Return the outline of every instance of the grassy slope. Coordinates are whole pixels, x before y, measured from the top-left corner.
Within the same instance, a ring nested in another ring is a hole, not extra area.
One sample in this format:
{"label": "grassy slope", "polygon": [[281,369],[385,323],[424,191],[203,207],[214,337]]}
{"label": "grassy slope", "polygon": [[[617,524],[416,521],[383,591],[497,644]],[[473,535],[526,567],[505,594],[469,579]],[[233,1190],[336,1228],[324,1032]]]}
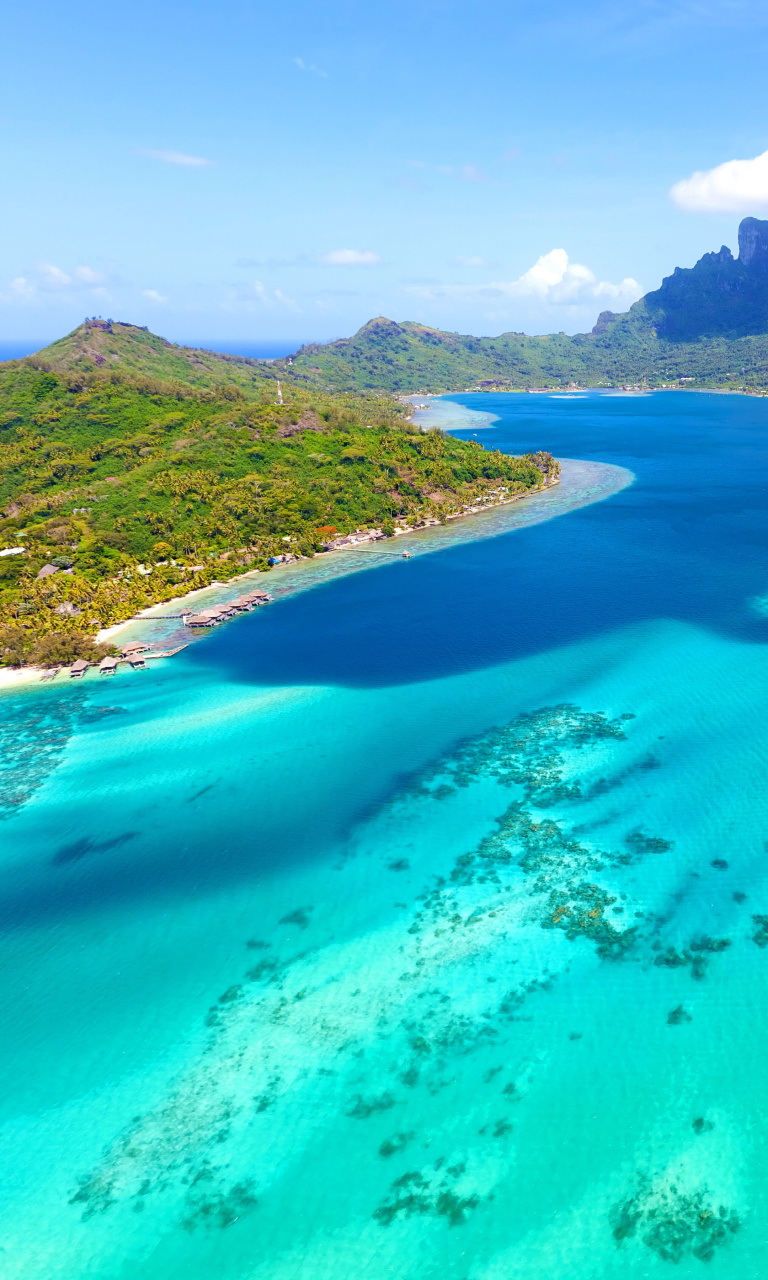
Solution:
{"label": "grassy slope", "polygon": [[91,321],[20,363],[54,371],[107,372],[118,370],[121,374],[204,389],[213,387],[238,389],[247,394],[271,383],[273,390],[276,373],[268,362],[192,348],[177,346],[143,328],[119,322]]}
{"label": "grassy slope", "polygon": [[[248,567],[266,567],[269,558],[288,550],[309,556],[331,537],[359,528],[393,529],[395,520],[412,523],[449,514],[504,487],[511,493],[538,485],[551,462],[547,455],[518,459],[484,450],[476,443],[412,429],[399,405],[388,395],[332,393],[283,377],[284,405],[276,403],[275,368],[240,359],[197,356],[131,326],[94,327],[90,324],[33,357],[0,365],[0,547],[26,545],[27,554],[0,558],[0,646],[9,661],[30,654],[44,635],[87,630],[118,621],[145,605]],[[35,575],[47,563],[60,571],[41,580]],[[153,566],[150,575],[140,573],[138,565]]]}

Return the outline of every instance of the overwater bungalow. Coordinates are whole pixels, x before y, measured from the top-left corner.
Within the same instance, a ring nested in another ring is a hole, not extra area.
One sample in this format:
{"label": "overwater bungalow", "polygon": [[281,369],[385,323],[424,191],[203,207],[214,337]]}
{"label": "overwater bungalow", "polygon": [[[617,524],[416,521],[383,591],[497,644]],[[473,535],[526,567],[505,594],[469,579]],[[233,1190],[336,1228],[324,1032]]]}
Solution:
{"label": "overwater bungalow", "polygon": [[187,627],[211,627],[217,625],[226,618],[232,616],[232,613],[219,607],[214,607],[200,611],[198,614],[189,615],[185,620]]}
{"label": "overwater bungalow", "polygon": [[132,654],[146,652],[152,647],[148,644],[143,642],[133,641],[123,646],[119,651],[119,656],[123,658],[128,658]]}
{"label": "overwater bungalow", "polygon": [[229,606],[239,612],[251,611],[254,608],[262,604],[269,602],[271,598],[268,593],[262,590],[258,590],[247,593],[228,602]]}
{"label": "overwater bungalow", "polygon": [[128,655],[127,660],[132,669],[136,670],[139,669],[144,669],[146,665],[143,653],[135,653]]}
{"label": "overwater bungalow", "polygon": [[238,613],[252,610],[256,606],[269,602],[271,598],[264,590],[256,590],[227,602],[205,608],[197,613],[184,615],[184,622],[187,627],[195,628],[216,626],[232,618]]}
{"label": "overwater bungalow", "polygon": [[71,664],[70,671],[70,678],[81,678],[89,668],[89,662],[85,660],[80,659]]}
{"label": "overwater bungalow", "polygon": [[215,606],[202,610],[198,613],[187,616],[185,620],[187,626],[195,627],[208,626],[214,626],[234,616],[236,609],[228,604]]}
{"label": "overwater bungalow", "polygon": [[118,659],[112,656],[108,656],[103,659],[99,665],[99,672],[103,675],[114,675],[117,669],[118,663]]}

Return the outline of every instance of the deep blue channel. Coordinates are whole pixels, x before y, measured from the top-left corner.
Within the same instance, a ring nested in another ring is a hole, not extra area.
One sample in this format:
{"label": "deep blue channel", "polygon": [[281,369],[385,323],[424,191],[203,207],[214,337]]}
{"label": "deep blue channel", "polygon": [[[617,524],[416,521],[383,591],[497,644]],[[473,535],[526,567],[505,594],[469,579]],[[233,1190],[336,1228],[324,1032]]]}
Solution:
{"label": "deep blue channel", "polygon": [[491,394],[452,397],[461,404],[498,415],[497,424],[477,433],[484,446],[516,454],[543,448],[558,456],[613,462],[632,469],[636,483],[611,498],[540,525],[336,581],[219,633],[194,650],[194,661],[226,669],[232,678],[275,685],[326,684],[360,687],[389,686],[475,670],[599,634],[622,625],[660,617],[691,622],[735,638],[763,643],[768,627],[753,602],[768,591],[768,400],[736,395],[673,392],[624,397],[596,392],[571,399]]}

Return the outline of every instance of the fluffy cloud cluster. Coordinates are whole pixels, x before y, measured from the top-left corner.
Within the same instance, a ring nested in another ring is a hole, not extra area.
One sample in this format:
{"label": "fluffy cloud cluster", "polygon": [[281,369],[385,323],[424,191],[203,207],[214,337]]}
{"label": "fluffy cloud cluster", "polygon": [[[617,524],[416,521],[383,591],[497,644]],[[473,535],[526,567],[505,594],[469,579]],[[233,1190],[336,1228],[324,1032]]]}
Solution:
{"label": "fluffy cloud cluster", "polygon": [[70,275],[54,264],[40,263],[32,274],[25,276],[19,276],[11,281],[11,293],[18,299],[35,300],[40,294],[61,293],[86,293],[97,298],[105,298],[109,295],[104,287],[106,276],[86,265],[78,265]]}
{"label": "fluffy cloud cluster", "polygon": [[534,265],[514,281],[496,281],[481,285],[450,285],[422,288],[411,288],[408,292],[425,297],[452,296],[474,297],[479,299],[524,298],[557,306],[581,306],[606,299],[627,307],[640,296],[642,291],[637,281],[629,276],[619,283],[602,281],[586,266],[570,261],[567,252],[559,247],[538,258]]}
{"label": "fluffy cloud cluster", "polygon": [[608,299],[625,302],[635,300],[641,295],[640,285],[633,279],[627,276],[619,285],[599,280],[589,268],[581,264],[571,262],[565,249],[556,248],[541,256],[531,268],[515,281],[507,283],[495,283],[488,287],[515,297],[536,297],[546,302],[558,305],[581,305],[596,299]]}
{"label": "fluffy cloud cluster", "polygon": [[677,183],[670,190],[671,200],[681,208],[690,211],[716,211],[753,213],[768,207],[768,150],[752,159],[728,161],[709,170],[695,172],[692,176]]}
{"label": "fluffy cloud cluster", "polygon": [[[26,274],[14,278],[7,293],[0,287],[0,299],[21,304],[43,306],[100,303],[105,307],[114,305],[119,296],[125,297],[126,285],[116,273],[105,274],[84,263],[65,271],[55,264],[42,262]],[[170,300],[154,288],[140,290],[139,296],[155,304],[165,304]]]}

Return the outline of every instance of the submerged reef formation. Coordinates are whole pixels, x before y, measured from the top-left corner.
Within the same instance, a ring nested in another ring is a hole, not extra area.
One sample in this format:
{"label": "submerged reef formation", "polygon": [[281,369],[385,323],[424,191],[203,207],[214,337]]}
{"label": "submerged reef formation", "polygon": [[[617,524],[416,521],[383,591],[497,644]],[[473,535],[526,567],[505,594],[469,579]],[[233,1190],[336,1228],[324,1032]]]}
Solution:
{"label": "submerged reef formation", "polygon": [[581,798],[584,786],[574,772],[574,758],[586,748],[608,740],[624,739],[626,722],[634,718],[629,712],[613,720],[598,712],[585,712],[568,703],[534,712],[461,745],[452,757],[433,766],[418,782],[413,790],[442,800],[482,777],[495,778],[502,786],[522,788],[523,799],[514,801],[497,821],[497,829],[472,852],[460,855],[451,874],[451,883],[469,886],[477,882],[506,888],[510,873],[519,870],[530,879],[528,892],[537,899],[542,927],[561,930],[570,939],[582,938],[591,941],[605,959],[621,959],[636,943],[637,927],[620,925],[608,915],[623,913],[617,894],[593,880],[596,873],[631,865],[649,854],[660,854],[672,848],[671,841],[634,829],[626,835],[623,849],[612,852],[598,851],[566,834],[561,824],[552,819],[535,820],[528,805],[540,808]]}
{"label": "submerged reef formation", "polygon": [[34,695],[3,696],[0,720],[0,820],[10,818],[24,806],[45,782],[58,765],[69,741],[76,729],[99,724],[121,712],[121,708],[91,704],[87,692],[78,690],[56,693],[46,690],[35,690]]}
{"label": "submerged reef formation", "polygon": [[[612,747],[625,742],[631,716],[613,718],[565,704],[526,714],[465,742],[417,776],[369,820],[376,863],[349,852],[328,870],[327,894],[333,897],[335,868],[346,876],[346,901],[356,902],[360,884],[379,874],[383,886],[397,873],[397,892],[404,895],[373,935],[363,911],[341,940],[318,896],[315,907],[288,899],[243,942],[243,963],[202,1017],[200,1055],[175,1082],[162,1104],[133,1119],[70,1197],[85,1221],[102,1212],[141,1212],[153,1195],[175,1205],[179,1229],[229,1229],[245,1216],[268,1214],[270,1189],[281,1179],[300,1180],[305,1147],[360,1148],[371,1184],[357,1210],[387,1229],[413,1218],[441,1219],[450,1227],[469,1223],[482,1205],[485,1213],[514,1164],[515,1145],[545,1056],[523,1050],[525,1024],[546,1013],[546,998],[561,974],[581,957],[640,962],[649,975],[684,967],[703,978],[707,960],[728,949],[731,940],[699,932],[684,944],[663,935],[673,913],[655,914],[638,902],[634,879],[643,860],[665,858],[673,842],[629,820],[616,848],[600,849],[566,822],[583,816],[592,790],[579,776],[606,769]],[[651,1191],[644,1183],[614,1211],[613,1230],[618,1243],[636,1233],[661,1257],[705,1256],[738,1228],[735,1214],[711,1210],[705,1192]],[[402,832],[419,820],[445,822],[442,806],[468,787],[498,783],[500,816],[480,826],[482,834],[425,863],[416,844],[404,854]],[[574,1047],[582,1037],[568,1016],[552,1030]],[[436,1156],[444,1131],[450,1113],[452,1153]],[[673,1027],[691,1018],[681,1004],[667,1018]],[[455,1102],[458,1081],[471,1092],[472,1106]],[[662,1036],[666,1014],[677,994],[658,1008]],[[628,778],[634,771],[622,760],[618,771]]]}
{"label": "submerged reef formation", "polygon": [[561,704],[522,715],[505,725],[493,728],[458,746],[455,751],[423,772],[413,787],[414,793],[445,797],[455,788],[468,786],[480,776],[494,777],[505,786],[520,785],[529,801],[541,807],[566,799],[577,798],[583,792],[578,779],[566,780],[564,750],[579,750],[605,739],[625,738],[624,722],[635,718],[630,712],[613,721],[601,713],[585,712],[571,704]]}
{"label": "submerged reef formation", "polygon": [[450,1226],[461,1225],[470,1213],[478,1207],[482,1199],[476,1193],[462,1194],[459,1181],[466,1172],[466,1163],[462,1162],[443,1168],[445,1161],[439,1159],[431,1169],[406,1172],[392,1182],[389,1194],[380,1206],[374,1210],[373,1217],[383,1225],[388,1227],[399,1216],[429,1215],[445,1219]]}
{"label": "submerged reef formation", "polygon": [[[706,975],[708,964],[707,954],[717,954],[726,950],[731,946],[731,938],[713,938],[705,935],[691,939],[687,947],[678,952],[672,945],[658,952],[654,959],[654,965],[672,969],[688,967],[694,980],[702,980]],[[653,945],[661,948],[661,943],[657,942]]]}
{"label": "submerged reef formation", "polygon": [[211,1167],[206,1160],[190,1179],[190,1186],[185,1201],[186,1215],[180,1224],[191,1233],[198,1225],[207,1228],[224,1228],[232,1225],[257,1206],[253,1181],[249,1179],[226,1188],[216,1184],[216,1178],[220,1171]]}
{"label": "submerged reef formation", "polygon": [[706,1186],[686,1192],[674,1183],[655,1185],[646,1177],[641,1177],[634,1193],[625,1200],[615,1205],[611,1213],[611,1224],[617,1247],[638,1234],[644,1244],[663,1260],[678,1263],[688,1256],[704,1262],[710,1261],[715,1256],[715,1250],[725,1245],[740,1228],[741,1222],[736,1212],[722,1204],[715,1206]]}
{"label": "submerged reef formation", "polygon": [[768,915],[764,914],[754,914],[752,918],[755,928],[751,939],[761,948],[768,946]]}
{"label": "submerged reef formation", "polygon": [[40,690],[33,695],[5,696],[2,701],[2,714],[0,718],[0,819],[12,817],[39,789],[57,766],[75,728],[97,722],[117,712],[118,708],[90,706],[85,692],[56,693]]}
{"label": "submerged reef formation", "polygon": [[71,736],[84,700],[76,694],[33,698],[6,697],[3,702],[3,713],[0,725],[0,817],[8,818],[20,809],[40,787],[55,768]]}

